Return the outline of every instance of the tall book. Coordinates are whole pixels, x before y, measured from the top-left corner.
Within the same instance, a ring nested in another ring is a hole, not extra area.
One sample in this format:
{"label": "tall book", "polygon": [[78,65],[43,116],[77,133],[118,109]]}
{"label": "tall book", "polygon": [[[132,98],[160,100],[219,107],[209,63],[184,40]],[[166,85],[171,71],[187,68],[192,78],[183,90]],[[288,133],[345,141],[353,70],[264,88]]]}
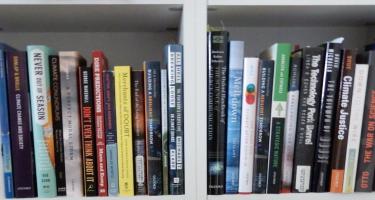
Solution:
{"label": "tall book", "polygon": [[[160,79],[161,87],[161,117],[162,143],[162,147],[163,179],[163,194],[168,196],[169,192],[169,145],[168,140],[169,142],[168,136],[169,138],[168,123],[168,85],[167,80],[168,82],[167,73],[167,69],[163,66],[161,69],[161,81]],[[175,130],[171,130],[172,131],[175,135]]]}
{"label": "tall book", "polygon": [[291,58],[290,70],[289,79],[288,94],[287,98],[286,115],[284,133],[284,139],[282,153],[282,167],[281,188],[281,192],[286,193],[291,192],[293,165],[294,154],[295,142],[296,130],[298,110],[300,79],[301,75],[302,59],[301,51],[297,51],[292,53]]}
{"label": "tall book", "polygon": [[145,108],[146,130],[146,138],[147,160],[147,187],[149,195],[162,195],[162,185],[163,181],[162,172],[162,144],[161,121],[161,98],[160,75],[160,62],[154,61],[150,62],[144,63],[145,95]]}
{"label": "tall book", "polygon": [[79,110],[78,75],[78,66],[86,66],[86,62],[78,52],[74,51],[59,51],[60,73],[61,93],[62,117],[63,125],[64,147],[65,166],[66,174],[66,190],[67,196],[74,197],[81,197],[83,194],[82,163],[81,148],[80,119]]}
{"label": "tall book", "polygon": [[104,110],[106,144],[107,170],[108,184],[108,194],[111,196],[118,196],[118,157],[117,145],[116,114],[115,110],[116,106],[115,97],[115,92],[114,75],[113,71],[105,70],[103,73]]}
{"label": "tall book", "polygon": [[133,164],[132,133],[132,119],[131,96],[131,71],[130,66],[114,66],[115,84],[116,111],[117,140],[118,138],[118,148],[119,190],[119,195],[124,196],[133,196],[134,194]]}
{"label": "tall book", "polygon": [[342,57],[342,53],[343,49],[341,41],[332,41],[322,45],[325,49],[325,60],[323,80],[319,120],[316,149],[313,169],[312,188],[312,192],[327,192],[329,188],[330,167],[331,153],[332,134],[334,130],[335,120],[335,112],[339,87],[340,77],[340,72]]}
{"label": "tall book", "polygon": [[147,160],[146,156],[146,152],[145,117],[145,104],[144,71],[142,70],[132,70],[131,78],[132,84],[132,118],[133,126],[132,124],[133,134],[133,151],[134,155],[133,158],[135,163],[134,165],[135,183],[135,195],[143,195],[147,194],[146,162]]}
{"label": "tall book", "polygon": [[181,195],[185,193],[184,174],[184,105],[184,98],[183,75],[183,46],[178,44],[168,44],[165,48],[164,52],[168,74],[168,80],[167,84],[168,88],[168,129],[169,139],[168,137],[169,147],[169,194],[176,195]]}
{"label": "tall book", "polygon": [[35,170],[34,156],[33,141],[31,122],[29,91],[29,86],[27,68],[26,53],[21,51],[8,51],[6,54],[7,82],[8,90],[8,103],[11,138],[11,150],[13,169],[14,197],[18,198],[35,197],[36,195]]}
{"label": "tall book", "polygon": [[356,178],[355,191],[358,192],[371,192],[374,186],[375,160],[375,142],[374,138],[375,130],[375,119],[374,115],[375,105],[375,50],[371,48],[368,52],[368,58],[366,63],[368,63],[369,67],[366,93],[364,107],[364,111],[362,123],[362,130],[360,142],[360,146],[358,162],[358,166]]}
{"label": "tall book", "polygon": [[45,46],[31,45],[27,47],[28,65],[30,92],[30,96],[32,119],[33,135],[34,143],[37,187],[38,197],[53,197],[57,195],[55,167],[55,159],[52,117],[52,108],[49,71],[49,56],[52,52],[52,50]]}
{"label": "tall book", "polygon": [[63,126],[62,118],[61,95],[60,77],[59,58],[57,55],[49,55],[50,79],[51,94],[52,108],[53,132],[54,139],[55,161],[56,184],[57,190],[57,196],[65,196],[66,194],[65,164],[64,151]]}
{"label": "tall book", "polygon": [[244,41],[230,41],[229,46],[230,51],[229,62],[229,69],[228,92],[228,113],[227,117],[226,160],[226,176],[225,193],[234,194],[239,192],[239,179],[240,157],[241,124],[242,100],[243,81],[244,59]]}
{"label": "tall book", "polygon": [[78,71],[79,97],[80,110],[81,134],[82,149],[83,187],[83,192],[84,196],[97,196],[98,191],[97,186],[98,184],[96,167],[97,161],[96,157],[95,144],[95,127],[94,108],[93,91],[92,84],[93,80],[92,75],[92,67],[88,66],[79,66]]}
{"label": "tall book", "polygon": [[106,58],[103,52],[98,50],[92,51],[93,83],[95,118],[96,143],[97,158],[97,162],[98,184],[98,196],[108,196],[107,176],[106,149],[106,145],[104,117],[104,108],[103,85],[103,74],[102,72],[108,68]]}
{"label": "tall book", "polygon": [[337,103],[335,129],[333,133],[332,159],[331,164],[330,188],[330,192],[343,193],[343,187],[345,167],[346,152],[348,140],[350,117],[352,102],[353,90],[355,71],[355,59],[356,55],[354,51],[349,50],[345,50],[343,56],[343,61],[341,71],[341,76],[339,94]]}
{"label": "tall book", "polygon": [[226,132],[227,108],[228,66],[228,41],[229,33],[225,31],[216,31],[212,32],[208,32],[208,77],[207,106],[208,104],[207,113],[207,163],[207,185],[208,194],[213,195],[223,194],[225,191],[225,178]]}
{"label": "tall book", "polygon": [[[248,193],[252,192],[254,156],[254,152],[256,116],[256,103],[258,86],[257,83],[257,79],[259,63],[259,58],[244,58],[243,75],[243,84],[241,84],[242,90],[242,119],[240,116],[240,130],[238,130],[240,137],[240,151],[239,168],[238,193]],[[235,102],[228,102],[228,106],[231,107]],[[236,64],[242,65],[241,60]],[[228,111],[228,116],[232,115],[232,113]],[[229,91],[229,95],[234,89],[232,87],[232,91]],[[231,49],[230,52],[236,53]],[[228,124],[230,121],[228,118]],[[230,64],[231,67],[231,61]]]}
{"label": "tall book", "polygon": [[290,58],[291,50],[291,45],[287,43],[276,43],[266,50],[267,51],[262,52],[260,57],[263,59],[267,59],[274,60],[274,73],[273,90],[271,112],[271,125],[269,147],[268,167],[267,184],[267,193],[279,193],[281,184],[281,171],[282,151],[284,132],[286,112],[289,71]]}
{"label": "tall book", "polygon": [[295,147],[293,169],[293,177],[292,184],[293,182],[292,192],[310,192],[311,190],[312,167],[313,167],[316,138],[320,108],[321,93],[324,65],[324,49],[320,47],[313,48],[305,48],[301,50],[303,60],[301,72],[299,100],[297,122]]}
{"label": "tall book", "polygon": [[6,68],[6,51],[12,51],[14,50],[4,44],[0,44],[0,117],[1,115],[0,124],[0,142],[1,140],[0,146],[2,159],[3,179],[1,179],[0,183],[4,188],[4,193],[6,198],[14,198],[13,179],[12,160],[11,149],[11,142],[9,122],[8,101],[7,97],[8,97],[7,81]]}
{"label": "tall book", "polygon": [[[266,193],[267,183],[267,173],[269,150],[270,128],[271,115],[272,95],[273,84],[274,66],[274,61],[270,60],[260,60],[258,72],[257,77],[258,77],[257,81],[258,89],[256,95],[256,118],[254,144],[254,156],[252,192],[255,193]],[[254,95],[248,95],[250,99]],[[244,103],[242,109],[245,109]],[[242,85],[246,86],[247,82]],[[247,99],[244,97],[243,101]]]}

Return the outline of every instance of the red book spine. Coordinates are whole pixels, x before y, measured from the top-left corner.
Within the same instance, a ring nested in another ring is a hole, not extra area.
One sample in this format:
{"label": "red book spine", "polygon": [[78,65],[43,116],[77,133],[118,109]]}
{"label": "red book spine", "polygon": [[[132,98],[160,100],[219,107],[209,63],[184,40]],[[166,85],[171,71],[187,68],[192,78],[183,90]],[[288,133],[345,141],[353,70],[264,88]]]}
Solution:
{"label": "red book spine", "polygon": [[106,60],[104,55],[102,51],[92,51],[93,63],[93,79],[94,99],[95,117],[96,137],[97,159],[98,184],[98,196],[108,196],[107,181],[106,155],[106,145],[105,136],[104,129],[105,131],[104,124],[104,112],[103,89],[103,78],[102,74],[103,70],[107,68],[106,64]]}

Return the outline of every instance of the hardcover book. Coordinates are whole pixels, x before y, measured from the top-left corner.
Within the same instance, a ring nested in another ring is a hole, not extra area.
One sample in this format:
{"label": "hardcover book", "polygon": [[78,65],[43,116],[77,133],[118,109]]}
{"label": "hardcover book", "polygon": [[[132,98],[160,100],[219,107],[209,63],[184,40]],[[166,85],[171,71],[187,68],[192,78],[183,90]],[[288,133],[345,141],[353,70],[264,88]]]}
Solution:
{"label": "hardcover book", "polygon": [[146,147],[145,124],[145,101],[144,74],[144,70],[132,70],[131,78],[132,84],[132,118],[133,126],[132,124],[133,132],[133,150],[134,154],[133,158],[135,163],[134,165],[135,183],[135,195],[143,195],[147,194],[146,164]]}
{"label": "hardcover book", "polygon": [[74,51],[59,51],[61,93],[62,117],[63,125],[64,147],[65,166],[66,174],[66,190],[67,196],[74,197],[81,197],[83,194],[82,163],[81,148],[80,119],[79,110],[78,75],[78,66],[86,66],[86,62],[78,52]]}
{"label": "hardcover book", "polygon": [[[162,152],[163,174],[163,194],[168,196],[169,192],[169,152],[168,139],[169,135],[168,126],[168,95],[167,74],[167,69],[163,67],[161,70],[161,115],[162,123],[161,121],[162,131]],[[174,130],[170,130],[175,134]],[[175,148],[171,151],[175,152]]]}
{"label": "hardcover book", "polygon": [[228,74],[228,41],[229,33],[225,31],[208,32],[208,81],[207,85],[208,89],[207,104],[208,106],[207,115],[207,166],[208,170],[207,175],[207,191],[209,195],[213,195],[224,194],[225,190],[225,179],[226,131],[227,110]]}
{"label": "hardcover book", "polygon": [[[239,171],[239,180],[238,193],[248,193],[252,192],[253,174],[254,157],[254,153],[256,114],[256,103],[258,86],[257,83],[257,77],[259,62],[259,58],[244,58],[243,75],[243,84],[240,84],[242,92],[240,91],[240,95],[242,93],[242,118],[239,116],[241,120],[240,123],[240,130],[237,131],[240,133],[240,148]],[[229,107],[233,106],[234,102],[228,102]],[[239,59],[237,65],[241,65],[242,58],[241,61]],[[232,116],[232,112],[228,112],[228,116]],[[232,91],[229,91],[229,95],[234,89],[232,87]],[[228,124],[230,121],[228,118]],[[232,49],[229,51],[232,52]]]}
{"label": "hardcover book", "polygon": [[114,66],[115,84],[116,111],[117,140],[118,138],[118,152],[119,186],[119,194],[122,196],[133,196],[134,194],[133,164],[132,129],[132,120],[131,97],[131,71],[130,66]]}

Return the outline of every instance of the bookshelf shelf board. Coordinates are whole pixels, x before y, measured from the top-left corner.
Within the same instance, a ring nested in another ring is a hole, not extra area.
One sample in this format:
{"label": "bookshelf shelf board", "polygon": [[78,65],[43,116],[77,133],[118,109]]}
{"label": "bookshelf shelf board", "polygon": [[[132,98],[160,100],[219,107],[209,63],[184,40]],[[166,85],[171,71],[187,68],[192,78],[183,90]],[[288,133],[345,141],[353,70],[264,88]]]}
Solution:
{"label": "bookshelf shelf board", "polygon": [[0,0],[0,5],[3,4],[3,5],[7,4],[18,5],[53,5],[76,4],[83,5],[81,4],[94,5],[102,4],[119,5],[157,5],[178,4],[182,5],[183,4],[183,0],[56,0],[52,1],[44,0],[2,0],[1,2]]}
{"label": "bookshelf shelf board", "polygon": [[[104,197],[76,197],[73,199],[80,200],[125,200],[123,199],[130,200],[174,200],[191,200],[185,195],[170,195],[150,196],[144,196],[140,195],[142,196],[122,196],[110,197],[112,196]],[[71,197],[58,197],[54,198],[51,198],[51,200],[55,199],[62,200],[68,200],[73,198]],[[25,198],[25,200],[39,200],[42,198]]]}
{"label": "bookshelf shelf board", "polygon": [[208,5],[220,5],[224,6],[239,5],[243,5],[241,6],[248,5],[252,6],[255,5],[293,5],[291,6],[300,5],[320,5],[324,6],[335,5],[375,5],[375,2],[372,0],[298,0],[300,1],[292,0],[240,0],[208,0]]}
{"label": "bookshelf shelf board", "polygon": [[286,194],[261,194],[239,195],[209,195],[207,200],[250,200],[248,199],[255,200],[302,200],[300,199],[307,200],[318,200],[316,199],[323,200],[352,200],[356,199],[365,200],[371,200],[375,199],[375,193],[359,193],[347,194],[325,193],[302,193],[298,194],[294,193],[290,193]]}

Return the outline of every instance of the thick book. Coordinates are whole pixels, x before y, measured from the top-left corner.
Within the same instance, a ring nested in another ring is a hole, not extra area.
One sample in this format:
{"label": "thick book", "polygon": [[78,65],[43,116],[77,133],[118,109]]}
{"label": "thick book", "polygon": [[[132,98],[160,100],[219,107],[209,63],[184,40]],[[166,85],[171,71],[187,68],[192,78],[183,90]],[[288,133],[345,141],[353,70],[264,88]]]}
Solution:
{"label": "thick book", "polygon": [[228,69],[228,41],[229,33],[225,31],[216,31],[212,32],[208,32],[208,68],[207,115],[207,185],[207,191],[209,195],[225,194],[225,174],[226,136],[227,105]]}
{"label": "thick book", "polygon": [[92,55],[93,79],[94,104],[95,120],[96,141],[97,161],[98,185],[98,196],[108,196],[107,175],[106,150],[106,142],[104,120],[104,108],[103,85],[103,71],[107,70],[108,66],[106,58],[103,52],[98,50],[96,50],[91,53]]}
{"label": "thick book", "polygon": [[114,66],[115,86],[116,113],[117,138],[118,144],[118,165],[119,173],[118,171],[119,181],[119,196],[133,196],[134,194],[133,162],[132,131],[132,119],[131,96],[131,71],[130,66]]}
{"label": "thick book", "polygon": [[225,193],[234,194],[239,192],[239,179],[240,157],[241,124],[242,103],[243,87],[242,88],[243,81],[244,59],[244,41],[230,41],[229,45],[230,50],[229,63],[229,69],[228,92],[227,123],[226,166],[226,176]]}
{"label": "thick book", "polygon": [[276,43],[268,49],[261,53],[261,59],[267,59],[274,60],[274,73],[273,90],[271,110],[271,125],[269,146],[268,169],[267,189],[267,193],[279,193],[281,184],[281,173],[282,151],[284,132],[286,112],[287,96],[288,87],[289,71],[291,48],[291,44],[285,43]]}
{"label": "thick book", "polygon": [[335,120],[335,112],[339,87],[342,56],[343,49],[341,41],[332,41],[322,45],[325,49],[325,63],[324,67],[321,100],[318,130],[316,141],[316,146],[313,170],[312,187],[312,192],[327,192],[329,188],[330,166],[331,154],[332,134],[334,130]]}
{"label": "thick book", "polygon": [[132,116],[133,140],[133,148],[134,170],[134,179],[135,195],[146,195],[147,193],[146,163],[146,153],[145,116],[145,98],[144,75],[144,70],[132,70],[131,78],[132,84]]}
{"label": "thick book", "polygon": [[176,44],[171,44],[166,46],[164,51],[165,55],[165,60],[168,61],[166,67],[167,65],[168,83],[167,81],[168,91],[168,132],[169,136],[168,140],[169,146],[169,185],[169,194],[174,195],[181,195],[185,193],[184,157],[184,103],[183,70],[183,49],[182,45]]}
{"label": "thick book", "polygon": [[299,101],[298,110],[295,147],[294,155],[292,189],[293,192],[311,192],[312,167],[313,167],[316,139],[320,109],[321,92],[324,66],[324,49],[320,47],[316,47],[314,48],[305,48],[301,50],[303,60],[301,72]]}
{"label": "thick book", "polygon": [[301,51],[292,52],[289,77],[288,92],[286,110],[286,115],[284,133],[284,139],[282,153],[282,166],[281,189],[281,193],[286,193],[291,192],[292,180],[293,167],[294,153],[295,142],[297,119],[298,112],[299,92],[300,82],[302,62],[302,58]]}
{"label": "thick book", "polygon": [[[169,142],[168,136],[169,138],[168,123],[168,96],[167,69],[163,66],[161,69],[161,78],[160,82],[161,86],[161,117],[162,143],[162,147],[163,179],[163,195],[168,195],[169,193],[169,145],[168,140]],[[171,130],[171,132],[175,133],[175,130]]]}
{"label": "thick book", "polygon": [[[241,109],[239,114],[240,126],[240,130],[237,131],[240,135],[239,176],[238,182],[238,192],[243,194],[252,192],[253,175],[254,151],[255,136],[256,114],[256,106],[257,92],[258,88],[257,81],[259,61],[259,58],[245,58],[238,61],[237,65],[243,65],[243,83],[238,83],[241,90],[238,92],[244,97],[240,101],[242,109],[242,119],[241,116]],[[228,107],[232,107],[235,102],[228,101]],[[232,115],[232,113],[228,111],[228,116]],[[234,89],[232,87],[232,91],[229,91],[229,95]],[[228,118],[228,124],[231,122]]]}
{"label": "thick book", "polygon": [[161,98],[160,75],[160,62],[156,61],[150,62],[145,62],[143,68],[144,68],[145,90],[145,108],[146,130],[147,167],[147,187],[149,195],[162,195],[162,186],[163,182],[162,171],[162,144],[161,121]]}
{"label": "thick book", "polygon": [[341,76],[340,85],[336,113],[335,128],[332,139],[333,143],[332,148],[331,173],[330,180],[330,192],[343,193],[343,187],[345,167],[346,151],[347,148],[351,108],[352,102],[354,80],[355,72],[356,54],[351,50],[345,50],[343,56],[343,60],[340,78]]}
{"label": "thick book", "polygon": [[369,68],[368,75],[366,93],[364,107],[364,111],[362,123],[362,130],[360,142],[360,147],[358,161],[358,167],[356,177],[355,192],[371,192],[374,186],[375,160],[375,142],[374,138],[375,130],[375,119],[374,115],[375,105],[375,50],[371,49],[367,52],[368,54],[368,64]]}
{"label": "thick book", "polygon": [[62,116],[63,125],[64,147],[65,166],[66,174],[66,192],[68,197],[81,197],[83,193],[82,164],[81,145],[80,122],[79,97],[78,88],[79,85],[78,80],[78,70],[79,66],[86,66],[86,62],[78,52],[74,51],[59,51],[60,72],[61,94]]}
{"label": "thick book", "polygon": [[3,187],[5,196],[7,198],[13,198],[14,196],[13,181],[13,177],[11,147],[11,140],[9,123],[8,100],[7,78],[6,71],[6,52],[15,50],[4,44],[0,43],[0,117],[1,115],[0,124],[0,139],[1,143],[0,145],[2,160],[3,178],[0,182],[1,187]]}
{"label": "thick book", "polygon": [[96,157],[95,144],[95,123],[94,108],[93,91],[92,84],[93,80],[92,75],[92,66],[79,66],[78,71],[79,99],[80,111],[81,133],[82,151],[83,185],[83,192],[84,196],[97,196],[98,191],[97,186],[98,184],[96,167],[97,161]]}
{"label": "thick book", "polygon": [[34,153],[36,170],[37,190],[38,197],[55,197],[57,194],[55,167],[55,160],[54,143],[53,130],[52,109],[49,66],[49,56],[52,52],[52,50],[46,46],[36,45],[27,46],[28,65],[31,109],[34,146]]}
{"label": "thick book", "polygon": [[27,69],[26,53],[21,51],[6,52],[6,58],[7,78],[9,115],[11,138],[11,150],[13,169],[14,193],[14,197],[18,198],[35,197],[36,195],[35,168],[32,130],[31,123],[29,88]]}
{"label": "thick book", "polygon": [[[257,81],[258,89],[256,92],[256,118],[254,144],[254,158],[252,192],[255,193],[266,193],[267,183],[267,173],[269,150],[270,128],[271,115],[272,95],[273,84],[274,66],[274,61],[270,60],[260,60],[258,72],[257,77]],[[251,99],[254,94],[247,97]],[[244,97],[242,101],[246,100]],[[244,103],[242,108],[244,110]],[[242,84],[245,86],[247,83]]]}
{"label": "thick book", "polygon": [[105,126],[106,148],[107,166],[108,188],[108,192],[109,196],[117,196],[119,192],[118,185],[118,153],[117,148],[118,148],[117,144],[116,113],[115,90],[114,73],[113,71],[105,70],[103,73],[103,82],[104,104],[104,116]]}
{"label": "thick book", "polygon": [[64,151],[63,129],[61,99],[60,72],[59,61],[59,57],[56,55],[50,55],[49,58],[50,81],[51,93],[52,110],[53,130],[54,141],[55,159],[56,186],[57,188],[57,196],[65,196],[66,194],[65,164]]}

